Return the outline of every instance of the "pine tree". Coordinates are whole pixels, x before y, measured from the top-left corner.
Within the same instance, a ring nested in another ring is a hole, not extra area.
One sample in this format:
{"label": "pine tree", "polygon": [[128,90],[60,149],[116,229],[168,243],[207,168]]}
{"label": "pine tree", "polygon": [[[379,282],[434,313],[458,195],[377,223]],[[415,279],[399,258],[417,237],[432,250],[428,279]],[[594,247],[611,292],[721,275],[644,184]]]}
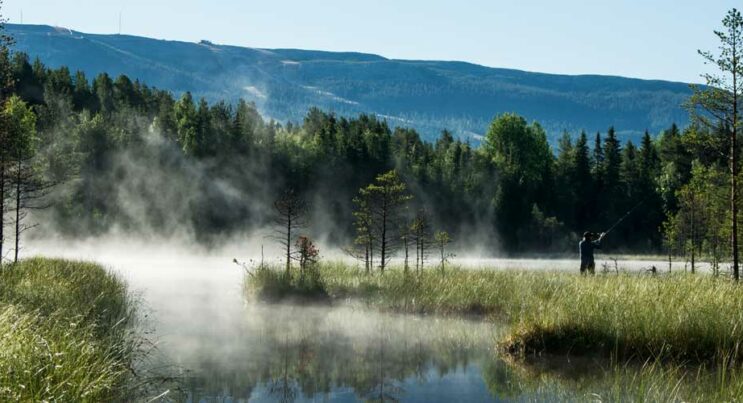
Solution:
{"label": "pine tree", "polygon": [[743,17],[737,9],[731,9],[723,20],[724,31],[714,31],[720,42],[719,54],[715,55],[710,52],[698,51],[706,62],[718,68],[719,74],[703,74],[707,85],[703,87],[697,86],[693,87],[694,92],[689,102],[689,108],[694,119],[711,129],[718,127],[727,127],[729,169],[730,173],[730,218],[733,273],[735,280],[739,280],[739,265],[738,222],[739,218],[738,205],[738,176],[739,168],[738,153],[739,106],[743,93],[743,62],[741,58],[743,54]]}
{"label": "pine tree", "polygon": [[297,235],[298,231],[307,225],[307,219],[308,205],[292,188],[283,192],[281,196],[273,202],[275,217],[274,215],[275,231],[274,238],[281,246],[284,252],[286,267],[286,275],[290,275],[291,261],[297,257],[292,248],[295,244],[294,239]]}
{"label": "pine tree", "polygon": [[421,208],[416,215],[410,225],[411,241],[415,244],[416,254],[416,272],[420,272],[425,265],[428,255],[428,251],[431,245],[432,239],[429,221],[430,221],[429,214]]}
{"label": "pine tree", "polygon": [[407,203],[413,197],[407,192],[407,187],[396,171],[392,170],[376,177],[373,183],[361,189],[360,196],[368,201],[369,211],[374,232],[374,237],[378,242],[380,254],[380,271],[384,272],[391,257],[399,245],[400,236],[398,232],[401,227],[401,214]]}
{"label": "pine tree", "polygon": [[[374,254],[375,236],[371,212],[369,202],[369,195],[359,190],[359,195],[354,198],[353,202],[355,209],[353,213],[354,221],[354,227],[356,235],[354,242],[354,256],[356,256],[364,261],[366,274],[369,274],[374,265]],[[356,248],[361,248],[361,253],[356,253]]]}

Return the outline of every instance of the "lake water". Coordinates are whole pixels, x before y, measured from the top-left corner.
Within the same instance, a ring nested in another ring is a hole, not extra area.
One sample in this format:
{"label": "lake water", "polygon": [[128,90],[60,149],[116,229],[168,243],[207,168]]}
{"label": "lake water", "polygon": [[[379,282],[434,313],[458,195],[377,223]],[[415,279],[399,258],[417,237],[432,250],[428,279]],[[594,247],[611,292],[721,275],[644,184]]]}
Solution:
{"label": "lake water", "polygon": [[[232,262],[232,256],[190,256],[187,252],[173,253],[166,249],[139,250],[131,254],[127,248],[116,249],[79,245],[73,249],[57,249],[38,244],[32,252],[97,261],[121,275],[142,301],[145,327],[152,330],[156,347],[146,364],[157,374],[172,376],[173,381],[154,386],[149,396],[163,395],[155,401],[211,402],[336,401],[394,401],[417,402],[554,400],[574,392],[587,398],[591,397],[571,386],[594,381],[603,364],[595,364],[596,370],[586,372],[586,362],[563,360],[554,368],[533,374],[501,359],[493,347],[503,327],[484,321],[381,313],[350,301],[332,306],[270,305],[247,301],[242,294],[243,271]],[[529,261],[489,261],[496,267],[544,268],[548,261],[538,260],[540,266],[529,266]]]}

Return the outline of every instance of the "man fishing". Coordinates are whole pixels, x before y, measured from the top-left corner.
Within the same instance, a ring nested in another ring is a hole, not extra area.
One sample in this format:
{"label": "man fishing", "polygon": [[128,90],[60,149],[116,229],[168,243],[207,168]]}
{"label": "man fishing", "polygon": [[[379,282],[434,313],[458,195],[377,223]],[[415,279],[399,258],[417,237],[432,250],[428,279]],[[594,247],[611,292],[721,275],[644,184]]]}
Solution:
{"label": "man fishing", "polygon": [[589,232],[584,232],[583,238],[579,243],[579,248],[581,260],[580,271],[581,275],[587,273],[594,274],[595,272],[594,249],[601,249],[601,242],[605,236],[609,233],[621,223],[634,211],[642,204],[643,204],[645,199],[643,199],[629,210],[608,229],[600,234],[596,240],[596,234]]}
{"label": "man fishing", "polygon": [[594,240],[595,234],[589,232],[585,232],[582,239],[579,244],[580,258],[581,258],[580,273],[584,276],[587,272],[594,275],[595,271],[594,249],[600,249],[602,240],[606,233],[601,233],[596,240]]}

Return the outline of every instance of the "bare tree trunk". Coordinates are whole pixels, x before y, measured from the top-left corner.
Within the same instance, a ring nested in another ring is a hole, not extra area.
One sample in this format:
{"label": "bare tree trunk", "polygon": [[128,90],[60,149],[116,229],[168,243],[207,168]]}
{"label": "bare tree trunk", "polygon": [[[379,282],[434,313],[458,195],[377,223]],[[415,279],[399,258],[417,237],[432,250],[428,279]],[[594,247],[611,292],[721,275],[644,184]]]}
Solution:
{"label": "bare tree trunk", "polygon": [[365,248],[365,264],[366,274],[369,274],[370,270],[370,254],[369,245],[370,244],[366,243]]}
{"label": "bare tree trunk", "polygon": [[696,214],[697,200],[695,195],[692,199],[691,207],[691,229],[690,233],[691,237],[691,255],[690,255],[691,273],[694,274],[695,272],[695,257],[697,239],[696,232]]}
{"label": "bare tree trunk", "polygon": [[672,252],[670,247],[669,246],[668,261],[669,273],[673,272],[672,271]]}
{"label": "bare tree trunk", "polygon": [[292,221],[291,212],[287,215],[288,221],[287,219],[286,244],[286,271],[287,277],[290,273],[291,257],[291,235]]}
{"label": "bare tree trunk", "polygon": [[739,261],[738,238],[738,216],[737,193],[737,140],[738,108],[737,106],[738,98],[737,75],[738,67],[737,44],[734,43],[733,50],[733,67],[732,71],[733,87],[733,121],[730,141],[731,153],[730,163],[731,177],[731,212],[732,218],[731,229],[732,231],[731,238],[733,257],[733,272],[735,281],[739,281]]}
{"label": "bare tree trunk", "polygon": [[387,206],[387,202],[385,197],[382,207],[382,218],[381,241],[381,252],[380,272],[383,273],[386,265],[387,239],[387,213],[388,215]]}
{"label": "bare tree trunk", "polygon": [[691,249],[691,260],[690,258],[691,272],[693,274],[695,274],[695,246],[692,242]]}
{"label": "bare tree trunk", "polygon": [[408,235],[403,236],[404,252],[404,271],[406,275],[408,273],[409,265],[409,252]]}
{"label": "bare tree trunk", "polygon": [[420,236],[416,235],[416,272],[419,273],[420,271]]}
{"label": "bare tree trunk", "polygon": [[739,279],[739,261],[738,238],[738,218],[737,195],[737,154],[736,150],[737,146],[736,142],[737,131],[733,125],[733,131],[731,137],[731,197],[732,229],[731,240],[733,256],[733,270],[734,278],[737,282]]}
{"label": "bare tree trunk", "polygon": [[444,274],[445,268],[445,260],[444,251],[444,247],[443,242],[440,247],[441,257],[441,270],[442,274]]}
{"label": "bare tree trunk", "polygon": [[22,158],[18,157],[15,188],[15,241],[14,258],[14,262],[18,262],[19,254],[20,241],[21,229],[21,205],[22,195],[21,191],[22,173]]}

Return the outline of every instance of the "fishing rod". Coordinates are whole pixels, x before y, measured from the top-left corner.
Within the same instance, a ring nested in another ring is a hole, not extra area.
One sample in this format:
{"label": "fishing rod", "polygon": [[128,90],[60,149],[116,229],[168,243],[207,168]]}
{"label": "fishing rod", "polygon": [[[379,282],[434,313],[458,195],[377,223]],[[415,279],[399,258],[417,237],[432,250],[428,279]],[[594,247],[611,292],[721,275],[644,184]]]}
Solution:
{"label": "fishing rod", "polygon": [[603,233],[605,235],[604,236],[611,232],[612,230],[622,222],[638,207],[645,202],[645,199],[643,199],[628,211],[617,221],[607,230]]}

